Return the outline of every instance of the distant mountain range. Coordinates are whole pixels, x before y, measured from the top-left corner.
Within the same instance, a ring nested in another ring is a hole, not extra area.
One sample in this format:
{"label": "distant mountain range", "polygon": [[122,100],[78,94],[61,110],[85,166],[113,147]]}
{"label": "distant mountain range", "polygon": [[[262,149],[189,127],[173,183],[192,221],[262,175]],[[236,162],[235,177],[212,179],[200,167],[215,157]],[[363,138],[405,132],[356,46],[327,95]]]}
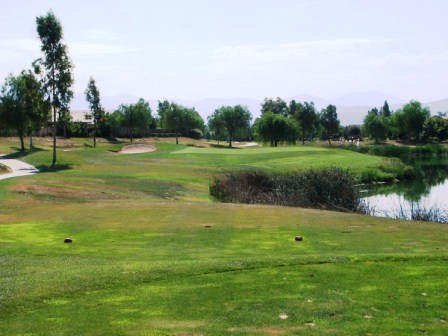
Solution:
{"label": "distant mountain range", "polygon": [[[379,92],[359,92],[345,95],[332,99],[327,99],[310,95],[299,95],[283,98],[288,102],[292,100],[303,102],[305,101],[314,103],[318,111],[333,103],[337,108],[338,116],[342,125],[361,124],[365,116],[370,109],[374,107],[379,108],[383,106],[384,101],[388,101],[390,108],[394,111],[402,107],[407,101],[395,96]],[[181,99],[169,99],[169,100],[188,107],[194,107],[206,122],[208,116],[212,114],[214,110],[222,106],[240,104],[248,107],[255,120],[260,114],[260,107],[263,100],[248,98],[239,98],[221,99],[218,98],[214,99],[205,99],[196,101]],[[135,103],[140,97],[127,94],[121,94],[119,95],[101,97],[103,107],[107,110],[114,110],[118,108],[120,104],[128,104]],[[79,111],[87,111],[88,107],[83,94],[75,94],[71,107],[74,115],[82,115]],[[431,113],[448,112],[448,99],[429,102],[423,104],[431,109]],[[150,104],[153,111],[157,111],[157,99],[149,99]]]}

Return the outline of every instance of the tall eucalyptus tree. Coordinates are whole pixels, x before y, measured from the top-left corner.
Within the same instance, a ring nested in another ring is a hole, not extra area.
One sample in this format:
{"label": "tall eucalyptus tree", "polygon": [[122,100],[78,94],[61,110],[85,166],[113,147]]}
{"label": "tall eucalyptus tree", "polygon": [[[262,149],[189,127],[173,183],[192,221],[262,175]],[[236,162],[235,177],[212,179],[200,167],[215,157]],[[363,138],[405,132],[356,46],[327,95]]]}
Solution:
{"label": "tall eucalyptus tree", "polygon": [[74,81],[72,72],[73,66],[68,54],[67,46],[63,42],[63,29],[61,23],[51,10],[44,16],[40,16],[36,18],[37,30],[39,38],[41,42],[41,50],[44,57],[35,61],[35,71],[41,75],[43,87],[45,91],[47,99],[52,109],[53,156],[52,163],[52,168],[56,163],[56,137],[58,120],[66,120],[69,115],[69,105],[73,95],[71,88]]}

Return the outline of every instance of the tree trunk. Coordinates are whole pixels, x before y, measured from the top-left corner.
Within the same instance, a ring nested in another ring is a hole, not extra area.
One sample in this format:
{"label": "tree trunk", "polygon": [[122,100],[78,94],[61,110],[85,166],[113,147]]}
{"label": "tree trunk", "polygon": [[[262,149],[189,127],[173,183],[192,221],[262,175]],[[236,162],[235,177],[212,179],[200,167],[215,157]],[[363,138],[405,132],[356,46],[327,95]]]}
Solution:
{"label": "tree trunk", "polygon": [[52,163],[51,167],[54,167],[56,163],[56,121],[56,109],[53,105],[53,123],[52,127],[53,133],[53,156]]}
{"label": "tree trunk", "polygon": [[179,144],[178,139],[178,134],[176,131],[176,145],[178,145]]}
{"label": "tree trunk", "polygon": [[96,120],[94,118],[94,132],[93,137],[94,143],[94,147],[96,147],[96,126],[97,128],[96,124]]}
{"label": "tree trunk", "polygon": [[330,147],[332,146],[331,139],[332,138],[328,137],[328,140]]}
{"label": "tree trunk", "polygon": [[23,132],[19,132],[19,136],[21,145],[21,150],[22,152],[25,151],[24,141]]}
{"label": "tree trunk", "polygon": [[33,132],[31,129],[29,136],[29,146],[31,150],[34,146],[33,143]]}
{"label": "tree trunk", "polygon": [[306,144],[305,143],[305,133],[303,130],[302,135],[302,145]]}

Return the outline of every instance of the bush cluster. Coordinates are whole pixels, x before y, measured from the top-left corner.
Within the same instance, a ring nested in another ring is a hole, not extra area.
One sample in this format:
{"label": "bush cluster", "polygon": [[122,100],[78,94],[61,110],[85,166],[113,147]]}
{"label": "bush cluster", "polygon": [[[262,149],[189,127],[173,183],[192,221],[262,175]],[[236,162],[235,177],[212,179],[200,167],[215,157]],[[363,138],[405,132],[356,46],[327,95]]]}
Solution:
{"label": "bush cluster", "polygon": [[319,170],[310,170],[279,173],[256,169],[232,170],[225,171],[219,175],[213,177],[210,184],[210,195],[221,202],[254,204],[264,204],[288,206],[305,207],[339,211],[362,212],[362,206],[355,180],[348,171],[338,168],[327,168]]}

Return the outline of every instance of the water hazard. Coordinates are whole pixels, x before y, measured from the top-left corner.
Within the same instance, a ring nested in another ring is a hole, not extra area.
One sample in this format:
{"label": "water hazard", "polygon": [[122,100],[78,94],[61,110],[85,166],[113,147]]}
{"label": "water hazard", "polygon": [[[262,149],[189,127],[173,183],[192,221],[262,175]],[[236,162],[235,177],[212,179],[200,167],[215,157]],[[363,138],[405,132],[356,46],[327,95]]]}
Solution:
{"label": "water hazard", "polygon": [[363,191],[363,198],[366,202],[372,211],[373,215],[383,217],[399,217],[404,215],[409,219],[412,210],[416,208],[431,209],[436,209],[448,215],[448,160],[434,162],[417,162],[415,166],[419,176],[414,181],[399,182],[391,184],[382,184],[369,187],[369,189]]}

